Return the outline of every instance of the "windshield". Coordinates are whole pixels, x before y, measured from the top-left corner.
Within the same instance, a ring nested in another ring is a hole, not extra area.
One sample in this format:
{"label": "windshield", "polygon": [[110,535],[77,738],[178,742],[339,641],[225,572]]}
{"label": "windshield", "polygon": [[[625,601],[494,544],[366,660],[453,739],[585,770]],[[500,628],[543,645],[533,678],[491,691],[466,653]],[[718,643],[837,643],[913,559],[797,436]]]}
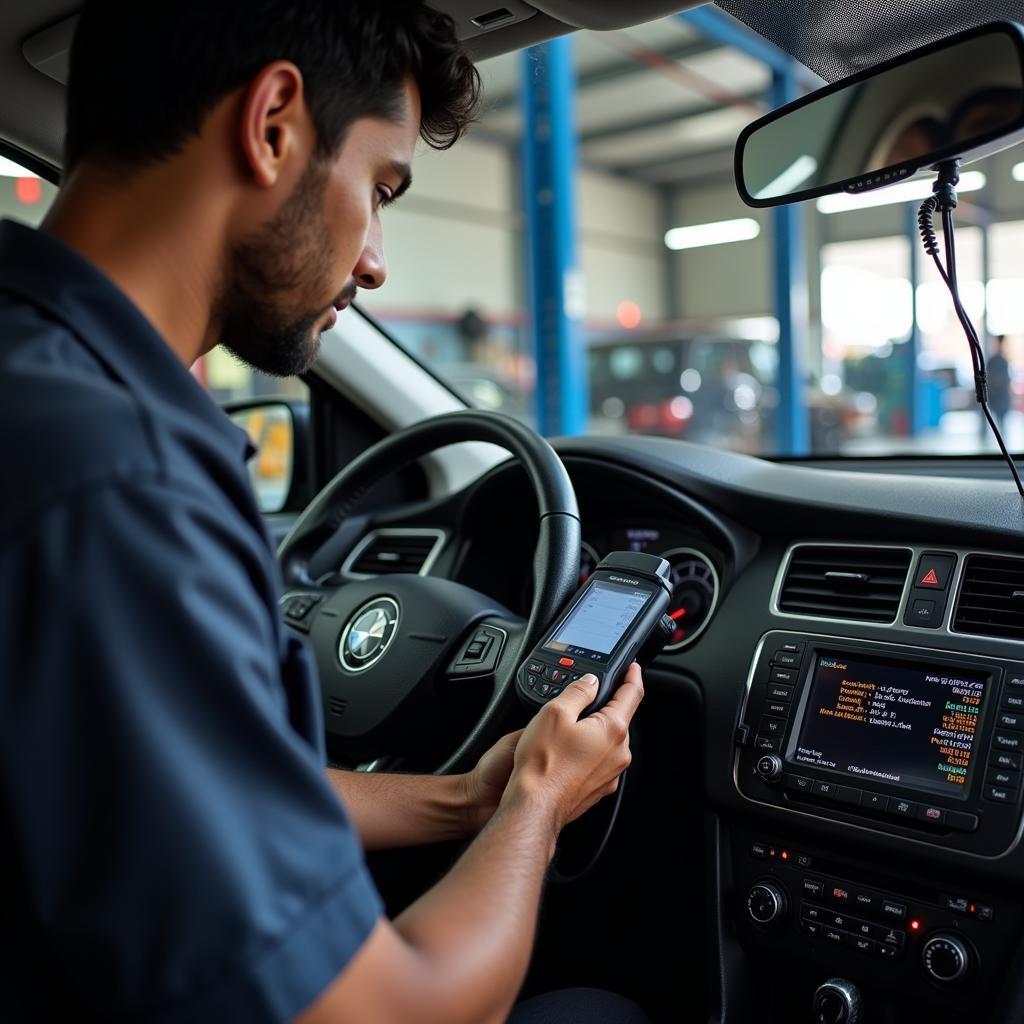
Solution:
{"label": "windshield", "polygon": [[[578,33],[565,42],[571,63],[571,130],[577,145],[575,166],[538,198],[523,186],[538,147],[523,147],[524,125],[539,140],[537,107],[524,104],[524,68],[537,75],[537,50],[482,62],[486,111],[469,137],[447,153],[423,152],[417,159],[414,190],[383,215],[390,278],[383,290],[361,295],[362,306],[402,344],[477,407],[505,411],[546,431],[663,435],[761,454],[887,455],[909,453],[995,453],[975,406],[969,350],[948,295],[917,237],[915,215],[920,199],[859,208],[845,195],[802,205],[793,215],[744,207],[733,184],[733,149],[740,129],[772,106],[772,70],[750,50],[720,42],[704,18],[683,14],[625,31]],[[1024,449],[1024,154],[1015,149],[971,166],[957,214],[960,288],[991,359],[991,402],[1012,451]],[[573,214],[569,259],[553,262],[538,220],[546,202]],[[557,368],[564,325],[580,351]],[[540,293],[531,271],[539,262],[550,271]],[[796,231],[788,247],[781,229]],[[800,89],[816,85],[809,73]]]}

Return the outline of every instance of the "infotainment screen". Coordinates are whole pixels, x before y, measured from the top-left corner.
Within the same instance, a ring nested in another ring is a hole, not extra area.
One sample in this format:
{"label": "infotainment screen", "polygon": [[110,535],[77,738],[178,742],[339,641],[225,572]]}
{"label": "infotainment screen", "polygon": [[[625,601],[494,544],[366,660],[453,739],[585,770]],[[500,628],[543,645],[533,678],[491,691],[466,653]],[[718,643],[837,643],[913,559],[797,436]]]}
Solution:
{"label": "infotainment screen", "polygon": [[788,762],[833,770],[855,777],[860,784],[886,783],[954,797],[965,797],[979,741],[980,713],[991,676],[942,665],[931,666],[818,651],[798,734],[787,753]]}

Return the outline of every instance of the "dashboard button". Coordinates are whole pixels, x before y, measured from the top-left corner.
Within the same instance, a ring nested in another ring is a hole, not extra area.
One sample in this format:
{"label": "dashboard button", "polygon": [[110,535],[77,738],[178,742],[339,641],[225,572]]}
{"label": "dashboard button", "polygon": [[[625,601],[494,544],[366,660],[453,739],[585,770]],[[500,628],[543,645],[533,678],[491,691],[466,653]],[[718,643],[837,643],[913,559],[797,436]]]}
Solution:
{"label": "dashboard button", "polygon": [[880,902],[880,898],[877,894],[862,890],[856,890],[854,894],[853,903],[856,908],[861,911],[873,914],[878,912]]}
{"label": "dashboard button", "polygon": [[996,732],[993,741],[993,749],[999,751],[1019,751],[1024,749],[1024,735],[1016,732]]}
{"label": "dashboard button", "polygon": [[1024,692],[1024,670],[1011,670],[1008,674],[1005,683],[1007,690],[1011,689]]}
{"label": "dashboard button", "polygon": [[781,739],[773,737],[761,736],[760,735],[755,738],[754,749],[760,752],[778,752],[781,746]]}
{"label": "dashboard button", "polygon": [[984,791],[984,795],[985,799],[995,802],[1006,803],[1011,803],[1016,801],[1018,790],[1006,787],[987,785]]}
{"label": "dashboard button", "polygon": [[882,899],[879,911],[882,917],[896,921],[902,922],[906,919],[907,913],[907,905],[886,899]]}
{"label": "dashboard button", "polygon": [[944,610],[942,603],[937,603],[934,599],[922,598],[915,598],[904,619],[906,625],[928,628],[937,628],[941,623]]}
{"label": "dashboard button", "polygon": [[802,892],[807,896],[818,898],[822,896],[824,892],[824,883],[821,879],[811,878],[804,878],[802,881]]}
{"label": "dashboard button", "polygon": [[977,814],[966,812],[950,810],[946,812],[946,826],[952,830],[966,832],[973,832],[977,830],[979,826],[979,818]]}
{"label": "dashboard button", "polygon": [[861,936],[851,935],[851,947],[864,954],[872,956],[879,956],[880,945],[873,940]]}
{"label": "dashboard button", "polygon": [[898,959],[901,953],[901,950],[889,945],[879,944],[877,950],[877,954],[881,959],[890,960]]}
{"label": "dashboard button", "polygon": [[784,788],[800,793],[810,794],[813,789],[813,781],[805,777],[794,775],[787,775],[784,780]]}
{"label": "dashboard button", "polygon": [[999,713],[997,720],[997,727],[1001,728],[1017,730],[1024,729],[1024,715],[1009,711],[1004,710]]}
{"label": "dashboard button", "polygon": [[835,798],[838,802],[855,805],[859,805],[861,799],[862,791],[856,788],[850,787],[840,786],[836,788]]}
{"label": "dashboard button", "polygon": [[781,645],[780,650],[781,651],[789,653],[802,654],[804,649],[804,643],[799,641],[787,641]]}
{"label": "dashboard button", "polygon": [[801,920],[800,925],[801,929],[807,934],[816,938],[820,937],[822,926],[817,922],[809,920]]}
{"label": "dashboard button", "polygon": [[770,675],[770,682],[791,685],[795,683],[796,679],[796,673],[788,668],[773,668]]}
{"label": "dashboard button", "polygon": [[837,929],[826,927],[824,927],[822,931],[822,938],[827,942],[837,945],[841,945],[843,942],[843,933]]}
{"label": "dashboard button", "polygon": [[956,562],[956,556],[951,554],[924,552],[920,558],[915,579],[915,586],[932,590],[945,591],[951,575]]}
{"label": "dashboard button", "polygon": [[850,903],[851,895],[849,888],[840,884],[833,884],[829,890],[829,896],[831,900],[837,903],[844,904]]}
{"label": "dashboard button", "polygon": [[1020,773],[1015,771],[1010,771],[1005,769],[992,767],[989,770],[987,777],[987,782],[992,785],[1006,787],[1018,787],[1020,780]]}
{"label": "dashboard button", "polygon": [[766,716],[761,719],[758,727],[757,734],[763,736],[769,736],[781,739],[787,723],[785,719]]}
{"label": "dashboard button", "polygon": [[992,906],[981,904],[976,904],[974,916],[980,921],[991,922],[994,918],[994,910]]}
{"label": "dashboard button", "polygon": [[970,907],[970,901],[964,897],[945,896],[942,900],[942,906],[949,911],[961,915],[967,915]]}
{"label": "dashboard button", "polygon": [[1003,696],[1003,707],[1015,711],[1024,711],[1024,692],[1008,691]]}
{"label": "dashboard button", "polygon": [[790,709],[790,702],[770,700],[765,707],[769,715],[780,716],[788,716]]}
{"label": "dashboard button", "polygon": [[869,792],[863,792],[861,799],[861,806],[866,809],[880,813],[884,813],[887,809],[889,798],[881,794]]}
{"label": "dashboard button", "polygon": [[768,694],[770,698],[787,701],[791,700],[793,690],[792,686],[773,683],[770,683],[768,687]]}
{"label": "dashboard button", "polygon": [[835,799],[835,796],[837,788],[836,784],[831,782],[814,781],[812,791],[813,795],[830,799]]}
{"label": "dashboard button", "polygon": [[824,920],[826,912],[823,908],[805,902],[801,904],[801,920],[808,920],[820,923]]}
{"label": "dashboard button", "polygon": [[756,859],[767,859],[768,855],[768,848],[767,844],[761,841],[754,841],[751,845],[750,855]]}
{"label": "dashboard button", "polygon": [[933,825],[940,826],[945,823],[945,809],[931,805],[923,804],[918,807],[917,817],[923,821]]}
{"label": "dashboard button", "polygon": [[1022,760],[1021,754],[994,751],[990,759],[990,764],[994,767],[1017,771],[1021,770]]}
{"label": "dashboard button", "polygon": [[783,651],[779,651],[774,655],[773,660],[774,665],[784,668],[798,668],[801,661],[801,654]]}
{"label": "dashboard button", "polygon": [[890,816],[900,818],[913,818],[917,816],[919,805],[914,802],[901,799],[891,798],[888,807],[887,812]]}

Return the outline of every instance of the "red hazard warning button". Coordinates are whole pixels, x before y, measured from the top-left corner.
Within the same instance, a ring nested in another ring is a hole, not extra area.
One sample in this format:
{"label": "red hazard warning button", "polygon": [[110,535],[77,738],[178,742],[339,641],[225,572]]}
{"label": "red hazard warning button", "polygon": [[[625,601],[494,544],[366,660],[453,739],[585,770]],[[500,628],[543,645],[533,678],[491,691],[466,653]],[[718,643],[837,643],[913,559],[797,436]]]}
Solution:
{"label": "red hazard warning button", "polygon": [[946,590],[956,562],[956,556],[951,554],[926,552],[920,558],[916,573],[915,586],[935,590]]}

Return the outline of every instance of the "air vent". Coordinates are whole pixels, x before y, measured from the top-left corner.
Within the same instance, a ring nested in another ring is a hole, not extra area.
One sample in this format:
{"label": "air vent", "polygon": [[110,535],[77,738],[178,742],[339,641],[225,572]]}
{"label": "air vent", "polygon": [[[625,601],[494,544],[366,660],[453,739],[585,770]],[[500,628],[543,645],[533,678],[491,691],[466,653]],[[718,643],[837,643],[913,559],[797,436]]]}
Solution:
{"label": "air vent", "polygon": [[969,555],[966,560],[953,622],[953,631],[1024,641],[1024,559],[975,555]]}
{"label": "air vent", "polygon": [[332,716],[337,717],[342,717],[347,708],[348,702],[347,700],[334,697],[328,697],[327,702],[328,708]]}
{"label": "air vent", "polygon": [[383,530],[371,533],[353,554],[345,568],[348,574],[360,577],[370,577],[402,573],[421,574],[429,569],[443,540],[443,534],[439,531]]}
{"label": "air vent", "polygon": [[779,611],[819,617],[888,623],[896,620],[910,564],[911,552],[906,549],[801,545],[794,550],[778,601]]}

